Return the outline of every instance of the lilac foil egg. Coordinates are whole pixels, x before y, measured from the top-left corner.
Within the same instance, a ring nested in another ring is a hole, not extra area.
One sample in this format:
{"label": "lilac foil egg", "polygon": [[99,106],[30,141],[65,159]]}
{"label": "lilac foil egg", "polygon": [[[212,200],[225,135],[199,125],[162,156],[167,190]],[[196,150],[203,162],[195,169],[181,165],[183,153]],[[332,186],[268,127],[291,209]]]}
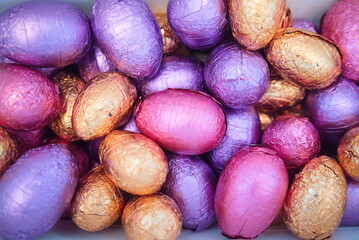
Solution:
{"label": "lilac foil egg", "polygon": [[253,106],[249,108],[244,110],[239,110],[225,109],[226,120],[227,126],[226,133],[223,139],[218,147],[208,153],[207,156],[209,163],[212,167],[217,173],[221,173],[223,169],[234,154],[234,153],[243,148],[252,144],[258,143],[260,139],[261,127],[258,115]]}
{"label": "lilac foil egg", "polygon": [[173,31],[177,36],[187,47],[198,50],[206,50],[214,47],[223,40],[227,31],[228,18],[227,17],[227,0],[209,0],[205,1],[199,0],[170,0],[167,9],[167,15],[169,23]]}
{"label": "lilac foil egg", "polygon": [[168,88],[190,89],[195,90],[202,90],[204,84],[203,75],[203,63],[196,59],[190,57],[176,56],[165,56],[162,61],[160,68],[154,77],[145,80],[141,85],[141,90],[143,97],[151,93],[167,89]]}
{"label": "lilac foil egg", "polygon": [[359,182],[351,179],[347,178],[347,200],[345,212],[341,222],[341,226],[359,226]]}
{"label": "lilac foil egg", "polygon": [[148,5],[142,0],[97,0],[93,6],[91,22],[93,31],[99,46],[103,52],[108,58],[118,69],[118,70],[131,77],[141,79],[148,77],[152,77],[157,71],[161,63],[163,48],[162,38],[159,27]]}
{"label": "lilac foil egg", "polygon": [[305,19],[296,18],[292,20],[294,21],[293,22],[292,27],[295,28],[310,31],[315,33],[319,33],[319,30],[315,23],[309,20]]}
{"label": "lilac foil egg", "polygon": [[341,76],[338,80],[328,87],[322,89],[311,91],[310,90],[304,102],[304,109],[305,113],[309,118],[310,120],[318,130],[321,136],[322,141],[335,151],[335,148],[338,144],[341,137],[349,130],[355,127],[359,126],[359,88],[353,81]]}
{"label": "lilac foil egg", "polygon": [[20,157],[16,163],[4,174],[0,181],[0,237],[7,240],[27,240],[34,239],[44,234],[51,229],[60,218],[74,194],[78,179],[78,173],[75,159],[68,149],[63,144],[49,144],[29,151]]}
{"label": "lilac foil egg", "polygon": [[120,126],[120,130],[124,130],[133,132],[137,133],[141,133],[137,126],[133,115],[131,115],[131,116],[127,122],[121,127]]}
{"label": "lilac foil egg", "polygon": [[183,227],[194,231],[206,229],[212,225],[216,220],[214,208],[214,199],[217,180],[215,173],[203,160],[198,157],[192,156],[172,155],[168,158],[169,164],[169,168],[165,185],[164,184],[164,189],[167,195],[171,197],[177,204],[181,211],[183,219]]}
{"label": "lilac foil egg", "polygon": [[7,10],[0,15],[0,53],[12,60],[19,63],[31,66],[42,67],[62,67],[76,62],[84,56],[90,46],[91,40],[91,33],[89,21],[86,15],[73,5],[65,2],[52,0],[46,1],[35,0],[21,3]]}
{"label": "lilac foil egg", "polygon": [[232,41],[223,44],[219,46],[211,52],[206,61],[204,71],[205,82],[209,90],[221,103],[227,107],[236,109],[245,108],[257,102],[264,94],[269,82],[269,68],[265,59],[257,52],[248,51],[241,46]]}

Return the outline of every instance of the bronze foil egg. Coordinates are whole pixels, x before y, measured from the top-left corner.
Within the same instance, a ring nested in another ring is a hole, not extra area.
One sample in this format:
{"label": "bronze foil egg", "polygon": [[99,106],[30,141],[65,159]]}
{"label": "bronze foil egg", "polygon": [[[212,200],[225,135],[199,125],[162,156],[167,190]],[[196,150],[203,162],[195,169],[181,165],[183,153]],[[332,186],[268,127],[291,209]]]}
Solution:
{"label": "bronze foil egg", "polygon": [[16,143],[15,142],[5,130],[1,127],[0,128],[0,176],[14,163],[18,156],[19,155]]}
{"label": "bronze foil egg", "polygon": [[173,32],[168,22],[167,15],[164,13],[158,13],[154,15],[159,25],[162,37],[163,43],[163,52],[164,54],[168,54],[172,53],[181,46],[180,41],[177,37]]}
{"label": "bronze foil egg", "polygon": [[352,129],[344,135],[339,144],[338,149],[338,160],[343,169],[348,176],[357,181],[359,181],[359,127],[355,127],[357,128]]}

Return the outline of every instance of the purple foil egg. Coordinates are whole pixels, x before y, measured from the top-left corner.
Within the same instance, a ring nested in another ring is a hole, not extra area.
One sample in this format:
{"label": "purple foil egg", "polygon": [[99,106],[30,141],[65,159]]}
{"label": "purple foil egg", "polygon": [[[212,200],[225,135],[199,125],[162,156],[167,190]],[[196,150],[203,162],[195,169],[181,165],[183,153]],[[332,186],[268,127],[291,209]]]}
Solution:
{"label": "purple foil egg", "polygon": [[134,116],[132,114],[131,116],[127,122],[121,127],[120,126],[120,130],[124,130],[133,132],[137,133],[141,133],[137,126],[135,122]]}
{"label": "purple foil egg", "polygon": [[87,142],[86,141],[86,146],[88,151],[94,162],[94,166],[95,164],[96,166],[99,161],[99,147],[101,142],[106,136],[107,135],[100,137]]}
{"label": "purple foil egg", "polygon": [[163,48],[162,38],[159,27],[148,5],[142,0],[97,0],[93,7],[91,22],[94,34],[100,47],[103,52],[118,69],[118,70],[131,77],[141,79],[148,77],[152,77],[157,71],[161,63]]}
{"label": "purple foil egg", "polygon": [[225,109],[226,120],[227,126],[226,133],[224,137],[219,146],[207,154],[208,162],[217,173],[221,173],[223,169],[234,154],[234,153],[243,148],[252,144],[258,143],[260,139],[261,127],[258,115],[254,107],[249,108],[244,110],[239,110]]}
{"label": "purple foil egg", "polygon": [[17,161],[3,176],[0,181],[0,237],[7,240],[23,240],[34,239],[44,234],[52,228],[61,217],[66,207],[70,202],[75,191],[78,179],[78,173],[75,159],[68,149],[63,144],[51,144],[30,150],[20,157]]}
{"label": "purple foil egg", "polygon": [[154,77],[145,80],[141,85],[141,90],[143,97],[151,93],[167,89],[168,88],[189,89],[198,90],[202,90],[204,84],[203,75],[203,63],[196,59],[190,57],[176,56],[165,56],[162,61],[160,68]]}
{"label": "purple foil egg", "polygon": [[56,85],[49,80],[44,74],[30,68],[24,66],[13,64],[0,64],[0,119],[0,126],[15,130],[26,131],[30,131],[41,128],[49,124],[59,112],[60,104],[59,95],[59,91]]}
{"label": "purple foil egg", "polygon": [[359,226],[359,182],[351,179],[347,178],[347,188],[348,186],[347,193],[347,202],[345,211],[341,222],[341,226]]}
{"label": "purple foil egg", "polygon": [[216,220],[214,208],[214,199],[217,180],[215,173],[203,160],[195,156],[172,155],[168,158],[169,164],[169,168],[165,185],[164,184],[164,189],[167,195],[171,197],[177,204],[181,211],[183,219],[183,227],[195,231],[202,230],[211,226]]}
{"label": "purple foil egg", "polygon": [[248,51],[241,46],[232,41],[220,45],[210,53],[205,63],[204,74],[206,84],[210,92],[224,105],[230,108],[238,109],[247,107],[257,102],[264,94],[269,82],[269,68],[265,59],[257,52]]}
{"label": "purple foil egg", "polygon": [[338,144],[342,136],[349,130],[355,127],[359,126],[359,88],[353,81],[341,76],[338,80],[328,87],[319,90],[309,91],[304,102],[304,110],[306,115],[308,116],[310,120],[318,130],[321,136],[322,141],[335,151],[335,148]]}
{"label": "purple foil egg", "polygon": [[206,50],[212,48],[221,42],[224,38],[227,31],[228,18],[227,17],[227,0],[209,0],[205,1],[199,0],[170,0],[167,9],[167,15],[169,23],[173,31],[177,36],[187,47],[198,50]]}
{"label": "purple foil egg", "polygon": [[75,6],[71,4],[59,1],[50,0],[46,1],[35,0],[21,3],[7,10],[0,15],[0,53],[12,60],[19,63],[31,66],[42,67],[62,67],[76,62],[84,56],[90,46],[91,40],[91,30],[87,16]]}
{"label": "purple foil egg", "polygon": [[98,46],[97,44],[94,44],[91,50],[87,52],[87,53],[77,64],[78,70],[81,77],[85,82],[87,82],[94,78],[101,73],[107,72],[116,71],[116,68],[104,54]]}
{"label": "purple foil egg", "polygon": [[292,27],[295,28],[310,31],[315,33],[319,33],[319,30],[315,23],[309,20],[305,19],[294,18],[293,21]]}

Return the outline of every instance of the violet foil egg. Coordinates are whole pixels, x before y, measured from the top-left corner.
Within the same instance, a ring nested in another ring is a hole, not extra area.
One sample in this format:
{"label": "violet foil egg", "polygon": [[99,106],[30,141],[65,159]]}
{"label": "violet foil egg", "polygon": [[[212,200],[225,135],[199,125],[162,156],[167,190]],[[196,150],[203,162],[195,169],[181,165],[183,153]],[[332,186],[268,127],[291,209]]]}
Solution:
{"label": "violet foil egg", "polygon": [[352,81],[344,77],[339,77],[337,81],[328,87],[326,88],[309,92],[304,102],[304,109],[305,113],[309,118],[311,122],[315,125],[319,132],[323,141],[331,147],[336,147],[341,137],[349,130],[359,125],[359,87]]}
{"label": "violet foil egg", "polygon": [[340,50],[342,55],[343,71],[342,73],[344,76],[357,82],[359,81],[359,43],[358,39],[359,29],[359,2],[356,0],[346,0],[344,1],[339,1],[333,4],[332,6],[322,18],[321,27],[321,31],[322,35],[326,37],[332,41],[338,46]]}
{"label": "violet foil egg", "polygon": [[52,121],[56,117],[59,112],[60,104],[59,95],[59,91],[56,85],[51,82],[44,74],[24,66],[13,64],[0,64],[0,97],[0,125],[6,128],[23,131],[29,131],[44,127]]}
{"label": "violet foil egg", "polygon": [[211,151],[206,155],[209,163],[216,172],[220,173],[234,154],[234,153],[243,148],[252,144],[256,144],[260,139],[261,130],[261,126],[258,115],[253,106],[249,108],[244,110],[240,110],[224,109],[226,117],[226,122],[227,126],[226,133],[223,139],[218,147]]}
{"label": "violet foil egg", "polygon": [[119,130],[124,130],[137,133],[141,133],[137,126],[133,115],[131,115],[131,116],[127,122],[121,127],[120,126]]}
{"label": "violet foil egg", "polygon": [[227,31],[228,18],[227,17],[227,0],[207,0],[209,1],[193,0],[189,1],[185,0],[170,0],[167,9],[167,15],[169,23],[173,31],[177,36],[187,47],[198,50],[206,50],[212,48],[221,42],[224,38]]}
{"label": "violet foil egg", "polygon": [[43,1],[35,0],[21,3],[7,10],[0,15],[0,53],[12,60],[19,63],[31,66],[42,67],[62,67],[76,62],[84,56],[90,46],[91,40],[91,30],[87,16],[74,5],[60,1]]}
{"label": "violet foil egg", "polygon": [[259,52],[251,52],[232,41],[220,45],[211,52],[206,61],[204,71],[205,82],[210,92],[224,105],[230,108],[238,109],[247,107],[257,102],[264,94],[269,82],[269,69],[266,60],[261,56]]}
{"label": "violet foil egg", "polygon": [[292,27],[295,28],[310,31],[315,33],[319,33],[319,30],[315,23],[309,20],[305,19],[295,18],[294,20],[293,18],[293,23]]}
{"label": "violet foil egg", "polygon": [[34,239],[44,234],[52,228],[61,217],[66,207],[70,202],[74,194],[78,179],[78,174],[75,159],[68,149],[63,144],[49,144],[29,151],[20,157],[16,163],[4,174],[0,181],[0,237],[9,240],[23,240]]}
{"label": "violet foil egg", "polygon": [[347,179],[347,201],[345,211],[341,223],[342,226],[359,226],[359,182],[349,179]]}
{"label": "violet foil egg", "polygon": [[282,159],[272,150],[262,147],[247,147],[237,152],[230,161],[221,174],[217,186],[215,198],[215,208],[218,224],[224,235],[230,238],[238,238],[253,239],[260,235],[274,220],[282,207],[287,192],[288,184],[288,174]]}
{"label": "violet foil egg", "polygon": [[203,63],[195,58],[179,56],[167,56],[163,58],[160,68],[156,74],[151,78],[146,79],[140,86],[143,97],[151,93],[167,89],[168,88],[176,88],[185,89],[202,90],[204,84],[203,69]]}
{"label": "violet foil egg", "polygon": [[148,77],[152,77],[157,71],[161,63],[163,48],[162,38],[159,27],[148,5],[142,0],[97,0],[93,6],[91,22],[92,28],[98,44],[103,52],[118,69],[118,70],[131,77],[141,79]]}
{"label": "violet foil egg", "polygon": [[168,157],[169,165],[169,169],[164,189],[167,195],[171,197],[177,204],[181,211],[183,219],[183,227],[194,231],[206,229],[212,225],[216,220],[214,208],[214,200],[217,178],[213,170],[201,159],[195,156],[173,155]]}
{"label": "violet foil egg", "polygon": [[151,94],[146,97],[137,105],[134,116],[136,124],[141,132],[154,140],[167,150],[175,153],[187,155],[199,155],[214,149],[219,145],[224,136],[226,128],[224,112],[219,104],[210,96],[202,92],[178,89],[169,89]]}

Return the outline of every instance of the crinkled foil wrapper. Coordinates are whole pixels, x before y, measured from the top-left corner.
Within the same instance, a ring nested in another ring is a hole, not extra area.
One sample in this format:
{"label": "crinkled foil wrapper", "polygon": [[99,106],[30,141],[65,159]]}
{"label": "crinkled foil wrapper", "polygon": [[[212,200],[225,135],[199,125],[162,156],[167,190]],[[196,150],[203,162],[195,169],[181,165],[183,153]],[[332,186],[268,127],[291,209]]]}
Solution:
{"label": "crinkled foil wrapper", "polygon": [[338,160],[343,169],[347,175],[357,181],[359,181],[359,127],[356,127],[345,134],[343,138],[342,138],[338,147]]}
{"label": "crinkled foil wrapper", "polygon": [[163,52],[164,54],[168,54],[172,53],[180,47],[180,41],[177,37],[173,32],[168,22],[167,15],[164,13],[158,13],[154,15],[159,25],[162,37],[163,43]]}
{"label": "crinkled foil wrapper", "polygon": [[17,145],[13,139],[11,137],[4,129],[0,127],[0,177],[11,165],[15,161],[19,154],[18,150]]}

